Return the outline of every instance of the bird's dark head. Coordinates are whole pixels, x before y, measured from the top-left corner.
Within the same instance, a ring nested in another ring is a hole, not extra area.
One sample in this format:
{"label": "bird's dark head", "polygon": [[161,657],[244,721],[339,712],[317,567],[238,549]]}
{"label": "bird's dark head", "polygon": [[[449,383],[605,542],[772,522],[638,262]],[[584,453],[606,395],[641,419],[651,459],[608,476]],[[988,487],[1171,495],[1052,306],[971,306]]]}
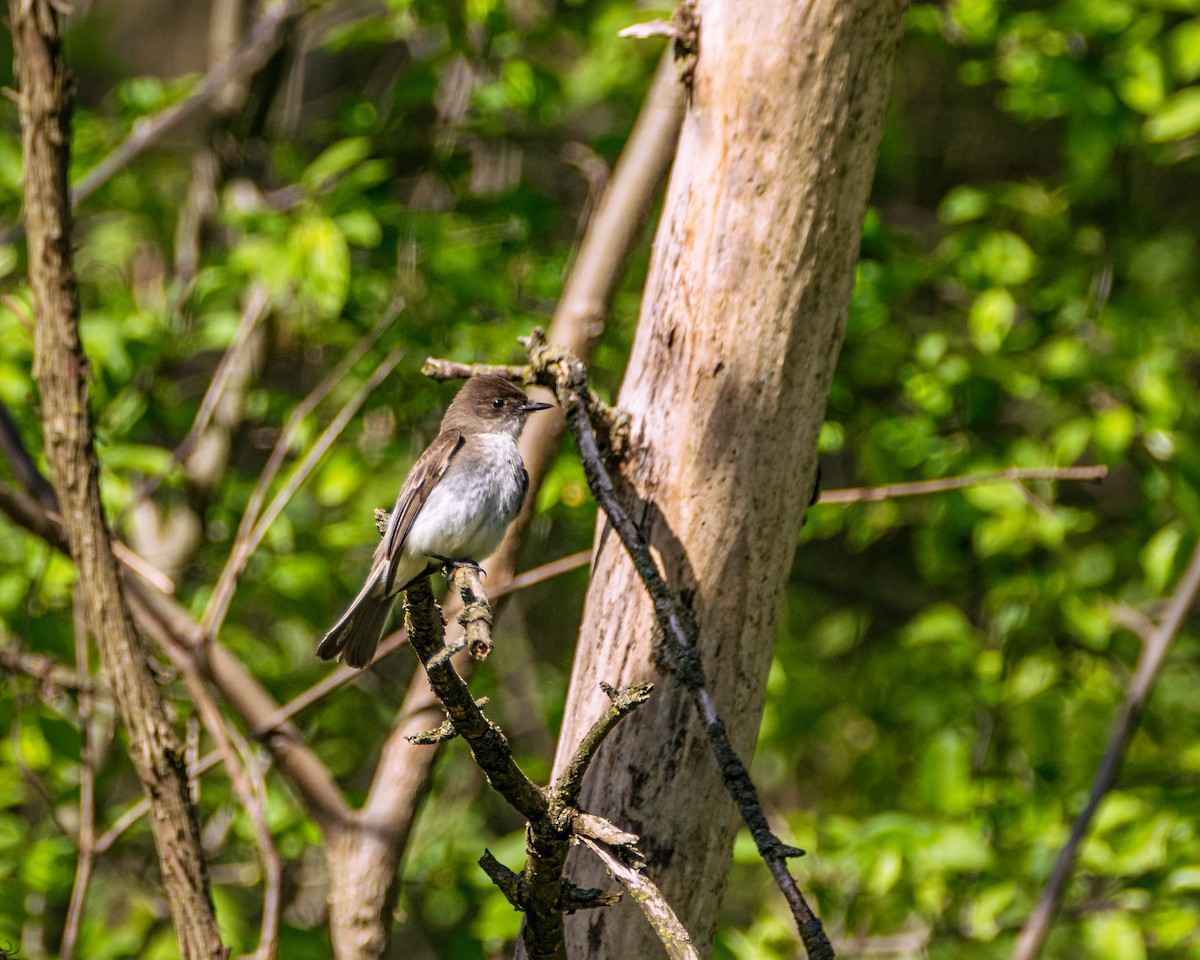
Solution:
{"label": "bird's dark head", "polygon": [[455,429],[465,435],[475,433],[508,433],[515,437],[519,436],[530,413],[549,408],[551,404],[531,401],[524,391],[512,381],[499,376],[485,374],[472,377],[466,381],[447,410],[442,422],[442,430]]}

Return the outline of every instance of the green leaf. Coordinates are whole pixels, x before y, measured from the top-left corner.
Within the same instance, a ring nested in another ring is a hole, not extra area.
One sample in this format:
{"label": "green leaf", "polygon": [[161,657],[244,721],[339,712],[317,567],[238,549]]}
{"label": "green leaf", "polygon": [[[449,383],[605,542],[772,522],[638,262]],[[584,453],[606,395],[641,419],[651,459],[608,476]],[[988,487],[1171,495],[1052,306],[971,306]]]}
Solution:
{"label": "green leaf", "polygon": [[994,354],[999,350],[1012,328],[1016,314],[1016,302],[1008,290],[1001,288],[995,288],[981,292],[973,304],[968,316],[968,327],[972,341],[980,352],[986,354]]}
{"label": "green leaf", "polygon": [[1173,577],[1174,564],[1182,539],[1182,530],[1175,524],[1162,529],[1150,539],[1139,553],[1139,559],[1145,573],[1147,589],[1154,594],[1162,594]]}
{"label": "green leaf", "polygon": [[1172,67],[1176,77],[1183,82],[1190,82],[1200,77],[1200,16],[1182,23],[1169,34],[1169,45]]}
{"label": "green leaf", "polygon": [[1134,919],[1127,913],[1108,912],[1086,918],[1083,925],[1083,939],[1089,956],[1098,960],[1145,960],[1147,954],[1143,936]]}
{"label": "green leaf", "polygon": [[318,155],[303,173],[302,181],[307,189],[313,193],[319,192],[338,176],[370,156],[373,149],[371,139],[364,137],[355,137],[336,142]]}
{"label": "green leaf", "polygon": [[1161,104],[1146,121],[1143,127],[1144,136],[1151,142],[1160,143],[1173,141],[1188,137],[1200,132],[1200,87],[1189,87],[1172,95]]}
{"label": "green leaf", "polygon": [[350,283],[350,253],[345,237],[335,223],[327,218],[313,216],[299,222],[289,236],[289,245],[293,258],[295,276],[313,299],[322,315],[328,317],[336,316],[344,306]]}

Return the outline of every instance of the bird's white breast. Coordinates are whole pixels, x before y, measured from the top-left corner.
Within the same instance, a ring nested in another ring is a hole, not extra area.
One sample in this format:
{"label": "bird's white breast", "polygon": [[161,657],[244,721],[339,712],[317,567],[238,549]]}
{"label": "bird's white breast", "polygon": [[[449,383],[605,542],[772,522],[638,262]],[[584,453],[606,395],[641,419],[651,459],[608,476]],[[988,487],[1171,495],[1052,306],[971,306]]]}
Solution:
{"label": "bird's white breast", "polygon": [[462,456],[469,451],[461,451],[437,484],[415,519],[404,546],[404,553],[478,561],[490,554],[499,544],[508,526],[520,510],[526,486],[524,466],[514,439],[509,433],[486,433],[472,436],[468,442],[473,446],[474,456]]}

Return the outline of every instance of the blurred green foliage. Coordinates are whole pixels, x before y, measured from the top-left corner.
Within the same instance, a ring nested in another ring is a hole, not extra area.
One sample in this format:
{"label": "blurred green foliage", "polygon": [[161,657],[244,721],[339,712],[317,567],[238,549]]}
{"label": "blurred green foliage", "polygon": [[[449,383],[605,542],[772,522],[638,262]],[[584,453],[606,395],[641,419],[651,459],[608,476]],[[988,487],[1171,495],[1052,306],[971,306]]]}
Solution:
{"label": "blurred green foliage", "polygon": [[[1117,609],[1151,613],[1176,581],[1200,530],[1200,160],[1200,5],[1193,0],[1065,0],[1034,5],[965,0],[912,7],[862,245],[854,302],[821,441],[826,488],[930,478],[1010,467],[1105,463],[1112,474],[1097,486],[1031,482],[810,512],[788,593],[754,770],[775,823],[810,854],[796,869],[846,954],[889,946],[894,956],[1005,958],[1088,789],[1140,646]],[[307,37],[307,57],[264,70],[244,109],[208,128],[197,124],[128,167],[79,210],[76,241],[106,504],[129,536],[132,497],[147,477],[166,472],[156,503],[197,513],[201,537],[178,576],[178,596],[199,614],[224,561],[254,482],[289,411],[398,297],[407,302],[400,319],[299,431],[303,450],[390,348],[407,353],[275,525],[244,576],[222,637],[281,702],[325,675],[312,643],[357,587],[371,549],[370,510],[390,502],[451,392],[418,376],[427,353],[498,362],[519,357],[515,339],[551,312],[603,165],[616,159],[653,71],[657,45],[617,40],[617,30],[650,14],[627,0],[476,0],[460,5],[392,0],[376,8],[333,6]],[[1103,803],[1045,955],[1056,958],[1200,957],[1200,646],[1193,623],[1176,643],[1114,793]],[[82,751],[76,697],[12,677],[0,708],[0,934],[30,959],[56,953],[73,879]],[[452,745],[405,861],[393,956],[471,958],[501,955],[520,920],[474,864],[485,845],[513,867],[521,861],[521,825]],[[156,50],[179,24],[99,3],[75,23],[67,47],[79,79],[74,172],[86,172],[144,117],[185,96],[204,67],[202,50]],[[527,591],[507,616],[492,664],[475,678],[533,772],[545,775],[562,706],[585,579],[580,571]],[[86,958],[174,956],[147,827],[137,824],[98,860],[77,953]],[[200,485],[173,459],[255,282],[271,291],[264,357],[233,431],[231,460],[216,485]],[[27,648],[73,663],[72,565],[8,526],[0,532],[0,620]],[[404,655],[301,715],[309,739],[354,798],[361,795],[412,668]],[[204,778],[200,805],[223,929],[235,952],[254,948],[262,888],[251,825],[219,771]],[[286,867],[282,957],[325,957],[321,837],[284,779],[271,775],[268,816]],[[715,952],[723,958],[794,957],[799,945],[781,898],[743,835]],[[0,396],[40,457],[24,245],[0,245]],[[565,453],[544,487],[526,567],[588,546],[594,516],[577,463]],[[175,263],[197,145],[209,141],[223,168],[193,277]],[[594,365],[601,389],[614,392],[629,350],[650,231],[618,296]],[[97,820],[103,830],[139,795],[118,734],[98,744]],[[15,105],[3,100],[0,131],[0,218],[12,224],[20,214],[20,149]],[[193,712],[179,682],[164,687],[181,722]]]}

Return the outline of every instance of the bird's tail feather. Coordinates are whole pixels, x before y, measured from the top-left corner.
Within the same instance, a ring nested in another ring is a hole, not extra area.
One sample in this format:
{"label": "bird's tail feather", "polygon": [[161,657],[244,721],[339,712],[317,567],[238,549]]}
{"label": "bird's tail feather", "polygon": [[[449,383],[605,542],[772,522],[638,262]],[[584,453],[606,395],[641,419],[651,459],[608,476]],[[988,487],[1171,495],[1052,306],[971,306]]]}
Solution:
{"label": "bird's tail feather", "polygon": [[331,660],[339,657],[348,665],[355,668],[363,668],[371,662],[396,599],[397,595],[385,596],[373,581],[369,581],[349,608],[325,636],[318,647],[317,656],[324,660]]}

